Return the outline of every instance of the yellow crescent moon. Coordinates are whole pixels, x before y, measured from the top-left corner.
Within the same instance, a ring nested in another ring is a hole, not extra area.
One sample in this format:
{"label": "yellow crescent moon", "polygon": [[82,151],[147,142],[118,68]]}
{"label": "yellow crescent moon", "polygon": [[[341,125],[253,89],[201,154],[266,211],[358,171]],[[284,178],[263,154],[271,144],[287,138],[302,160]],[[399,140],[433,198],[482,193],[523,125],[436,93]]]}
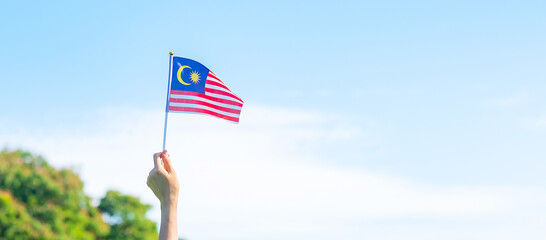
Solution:
{"label": "yellow crescent moon", "polygon": [[183,70],[183,69],[187,68],[191,69],[192,68],[186,65],[183,65],[182,67],[181,65],[177,72],[177,77],[179,82],[184,85],[190,85],[190,83],[187,83],[182,80],[181,74]]}

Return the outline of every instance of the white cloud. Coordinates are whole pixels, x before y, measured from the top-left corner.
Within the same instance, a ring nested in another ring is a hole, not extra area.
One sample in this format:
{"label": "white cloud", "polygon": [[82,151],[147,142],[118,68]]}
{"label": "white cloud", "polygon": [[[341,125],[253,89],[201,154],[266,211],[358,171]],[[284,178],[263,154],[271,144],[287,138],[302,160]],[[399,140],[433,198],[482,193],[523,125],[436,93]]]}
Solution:
{"label": "white cloud", "polygon": [[[179,222],[181,235],[194,239],[362,239],[367,236],[375,239],[436,239],[446,233],[468,239],[488,239],[467,237],[487,235],[495,231],[484,229],[455,232],[451,229],[420,234],[415,232],[424,226],[399,226],[402,232],[393,232],[389,229],[405,219],[429,219],[429,221],[463,219],[470,221],[503,218],[509,219],[544,199],[542,191],[514,186],[442,186],[340,165],[327,165],[318,161],[327,146],[338,143],[360,141],[366,143],[376,142],[365,138],[382,136],[375,130],[365,128],[363,124],[344,116],[302,110],[259,106],[246,106],[243,112],[241,124],[236,125],[210,117],[178,114],[170,115],[167,147],[171,153],[182,184]],[[0,136],[14,147],[21,147],[43,153],[55,166],[77,166],[84,180],[86,191],[97,199],[108,189],[113,188],[139,196],[156,207],[151,216],[158,220],[158,204],[144,183],[152,164],[151,154],[160,150],[163,130],[163,112],[135,109],[110,109],[92,115],[76,129],[46,131],[39,136],[31,134],[37,130]],[[382,221],[383,225],[371,228],[363,222]],[[413,233],[415,238],[406,235]]]}

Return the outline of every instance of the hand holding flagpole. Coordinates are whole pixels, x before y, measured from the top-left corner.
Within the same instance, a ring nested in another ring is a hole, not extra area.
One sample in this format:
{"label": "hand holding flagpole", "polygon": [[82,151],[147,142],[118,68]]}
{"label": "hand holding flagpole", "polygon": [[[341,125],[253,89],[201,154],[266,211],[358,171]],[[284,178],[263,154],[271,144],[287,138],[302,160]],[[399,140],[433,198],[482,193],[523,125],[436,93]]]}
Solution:
{"label": "hand holding flagpole", "polygon": [[160,201],[161,211],[161,220],[159,236],[159,240],[174,240],[178,239],[177,224],[177,210],[179,191],[179,182],[170,158],[170,156],[165,149],[164,151],[153,155],[154,163],[154,168],[151,170],[147,179],[147,184],[149,187]]}
{"label": "hand holding flagpole", "polygon": [[[173,52],[170,52],[168,84],[167,90],[163,142],[163,152],[154,154],[154,168],[150,173],[147,182],[148,185],[161,202],[161,224],[159,238],[161,240],[177,239],[177,217],[176,219],[179,184],[173,167],[171,163],[170,156],[165,149],[166,147],[166,141],[168,114],[170,112],[201,114],[209,115],[226,120],[233,123],[238,123],[240,114],[243,104],[242,99],[235,95],[215,74],[202,64],[191,59],[173,56]],[[176,79],[173,79],[173,72],[176,72]],[[187,69],[185,73],[183,69]]]}

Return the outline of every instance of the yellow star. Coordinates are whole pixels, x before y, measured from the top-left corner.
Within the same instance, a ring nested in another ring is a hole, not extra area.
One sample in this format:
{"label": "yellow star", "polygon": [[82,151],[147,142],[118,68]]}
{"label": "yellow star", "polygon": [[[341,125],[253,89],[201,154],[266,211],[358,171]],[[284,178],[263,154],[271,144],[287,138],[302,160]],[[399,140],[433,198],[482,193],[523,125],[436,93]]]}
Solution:
{"label": "yellow star", "polygon": [[198,84],[200,80],[200,74],[198,72],[194,71],[193,70],[190,74],[190,79],[194,84]]}

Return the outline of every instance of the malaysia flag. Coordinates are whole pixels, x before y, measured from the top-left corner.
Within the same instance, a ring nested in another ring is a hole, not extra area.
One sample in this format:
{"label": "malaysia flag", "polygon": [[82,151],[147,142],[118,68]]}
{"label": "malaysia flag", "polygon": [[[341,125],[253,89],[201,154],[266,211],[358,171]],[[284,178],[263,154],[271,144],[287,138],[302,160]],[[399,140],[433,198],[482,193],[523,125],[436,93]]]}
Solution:
{"label": "malaysia flag", "polygon": [[190,59],[179,57],[173,57],[171,68],[171,75],[166,112],[177,112],[212,115],[238,124],[241,110],[244,102],[237,96],[211,71],[199,62]]}

